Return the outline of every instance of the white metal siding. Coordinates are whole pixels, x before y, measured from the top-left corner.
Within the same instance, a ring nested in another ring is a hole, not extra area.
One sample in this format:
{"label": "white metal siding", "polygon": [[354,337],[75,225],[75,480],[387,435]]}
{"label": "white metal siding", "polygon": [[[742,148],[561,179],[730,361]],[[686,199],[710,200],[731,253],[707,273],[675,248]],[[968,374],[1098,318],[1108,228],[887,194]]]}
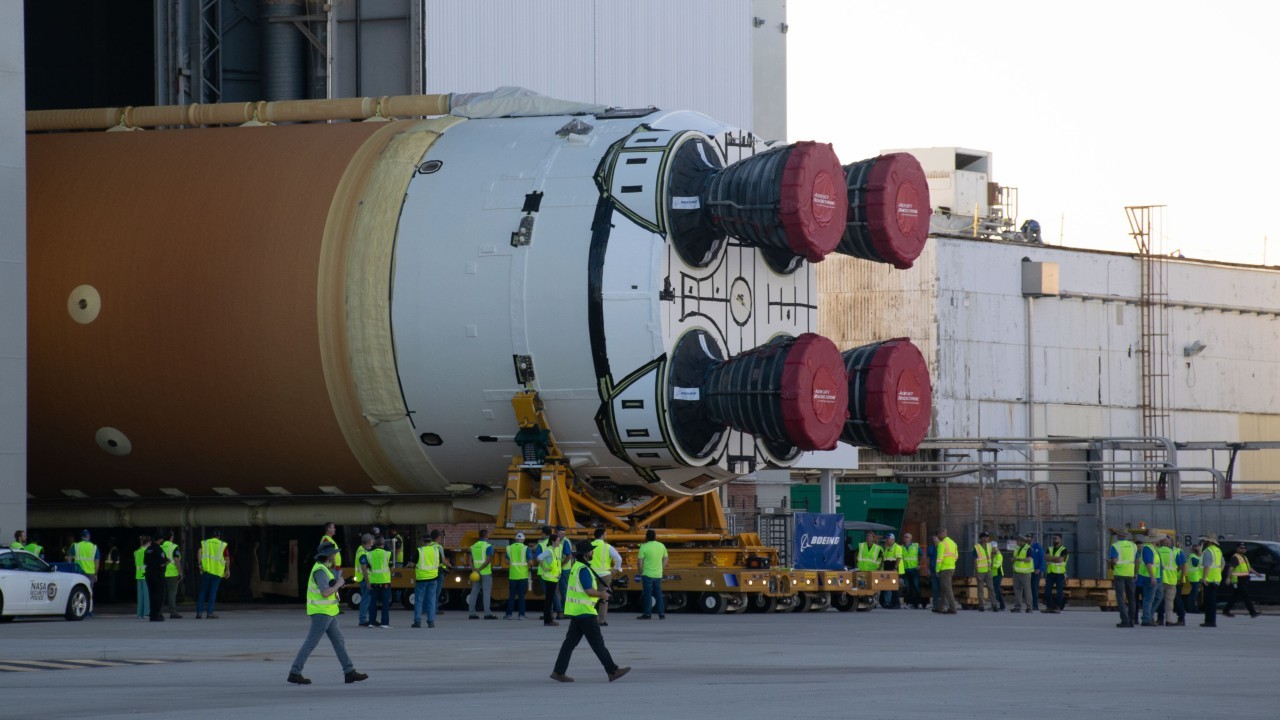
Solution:
{"label": "white metal siding", "polygon": [[[753,42],[752,5],[738,0],[653,0],[639,4],[572,0],[549,0],[537,3],[509,0],[478,3],[471,0],[428,0],[426,11],[426,92],[468,92],[489,90],[502,85],[519,85],[553,97],[627,107],[654,105],[667,109],[692,109],[741,128],[753,127]],[[785,86],[761,102],[785,118]]]}
{"label": "white metal siding", "polygon": [[26,189],[24,112],[25,98],[23,7],[21,3],[0,3],[0,527],[21,528],[26,526],[27,463],[26,446],[27,371],[26,328]]}

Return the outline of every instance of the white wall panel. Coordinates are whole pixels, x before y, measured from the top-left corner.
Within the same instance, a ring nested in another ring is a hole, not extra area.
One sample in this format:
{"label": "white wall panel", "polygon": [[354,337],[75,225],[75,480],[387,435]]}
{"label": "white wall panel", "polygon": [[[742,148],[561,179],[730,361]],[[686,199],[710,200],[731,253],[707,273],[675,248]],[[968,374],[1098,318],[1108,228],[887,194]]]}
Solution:
{"label": "white wall panel", "polygon": [[10,531],[26,526],[27,462],[26,418],[27,414],[26,260],[25,79],[23,59],[23,3],[0,3],[0,526]]}

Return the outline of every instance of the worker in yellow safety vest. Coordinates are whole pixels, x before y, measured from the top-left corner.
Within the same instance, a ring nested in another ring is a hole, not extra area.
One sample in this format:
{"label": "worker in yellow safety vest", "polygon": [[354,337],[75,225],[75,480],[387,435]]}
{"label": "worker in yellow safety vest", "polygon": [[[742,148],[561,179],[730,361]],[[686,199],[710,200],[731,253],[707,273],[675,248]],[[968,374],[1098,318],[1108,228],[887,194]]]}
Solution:
{"label": "worker in yellow safety vest", "polygon": [[434,628],[440,591],[440,569],[448,570],[444,551],[437,541],[441,534],[439,530],[434,529],[422,535],[422,545],[417,548],[417,555],[413,565],[415,572],[415,586],[414,621],[411,627],[420,628],[423,614],[427,614],[427,628]]}
{"label": "worker in yellow safety vest", "polygon": [[607,587],[600,583],[590,565],[593,555],[605,551],[592,545],[592,541],[581,540],[575,548],[575,561],[570,569],[569,582],[564,605],[564,614],[570,624],[550,677],[558,682],[572,682],[573,678],[565,674],[568,668],[573,651],[584,636],[604,668],[610,681],[617,680],[629,672],[630,667],[620,667],[613,660],[605,644],[598,623],[597,602],[602,600],[607,603],[609,595]]}
{"label": "worker in yellow safety vest", "polygon": [[1046,552],[1045,562],[1046,566],[1046,579],[1045,600],[1043,612],[1048,613],[1058,613],[1065,608],[1065,582],[1068,551],[1062,543],[1062,538],[1061,534],[1054,534],[1050,548]]}
{"label": "worker in yellow safety vest", "polygon": [[145,575],[145,565],[144,558],[146,550],[151,544],[152,540],[149,535],[139,535],[140,546],[132,553],[135,565],[135,583],[137,596],[136,603],[136,618],[141,619],[148,619],[150,614],[149,591]]}
{"label": "worker in yellow safety vest", "polygon": [[1249,594],[1249,589],[1252,578],[1252,571],[1246,555],[1247,545],[1239,543],[1234,554],[1228,562],[1228,568],[1234,592],[1223,611],[1223,615],[1227,617],[1234,617],[1232,610],[1237,601],[1242,601],[1249,613],[1251,618],[1256,618],[1259,614],[1254,607]]}
{"label": "worker in yellow safety vest", "polygon": [[181,569],[181,553],[178,545],[174,542],[175,534],[173,530],[167,530],[162,533],[163,540],[160,545],[166,557],[169,561],[165,568],[165,587],[166,607],[170,619],[181,619],[182,617],[176,610],[176,599],[182,576]]}
{"label": "worker in yellow safety vest", "polygon": [[342,567],[342,563],[343,557],[341,551],[341,547],[335,538],[337,536],[335,523],[331,521],[325,524],[323,534],[320,540],[321,545],[328,543],[338,548],[338,552],[334,557],[333,566],[338,568]]}
{"label": "worker in yellow safety vest", "polygon": [[515,538],[506,549],[506,555],[508,566],[508,598],[504,620],[515,618],[522,621],[526,619],[526,600],[529,583],[532,555],[525,541],[524,532],[517,532]]}
{"label": "worker in yellow safety vest", "polygon": [[1111,529],[1113,539],[1108,556],[1108,563],[1112,572],[1113,588],[1120,617],[1117,627],[1125,628],[1134,627],[1132,613],[1136,607],[1135,584],[1135,567],[1137,556],[1137,546],[1129,539],[1127,531]]}
{"label": "worker in yellow safety vest", "polygon": [[201,576],[196,605],[196,619],[202,619],[206,610],[208,619],[218,619],[214,611],[217,592],[221,581],[230,575],[230,561],[227,543],[221,539],[221,530],[216,528],[208,530],[208,536],[201,544],[197,558],[201,568]]}
{"label": "worker in yellow safety vest", "polygon": [[367,679],[369,675],[357,671],[345,648],[345,641],[337,623],[339,611],[339,592],[345,585],[345,578],[334,570],[338,548],[334,543],[325,542],[320,544],[315,555],[316,561],[308,575],[307,592],[307,613],[310,620],[310,630],[291,667],[287,678],[287,682],[302,685],[312,684],[310,680],[301,674],[307,660],[322,636],[328,636],[344,673],[344,681],[349,684]]}
{"label": "worker in yellow safety vest", "polygon": [[[374,548],[367,553],[368,566],[369,592],[371,598],[369,612],[369,626],[376,628],[389,628],[391,593],[390,585],[391,581],[391,553],[386,548],[385,538],[381,535],[376,535],[374,539]],[[381,608],[381,617],[379,620],[379,608]]]}
{"label": "worker in yellow safety vest", "polygon": [[[90,540],[91,534],[87,528],[80,532],[80,540],[71,546],[71,561],[76,563],[81,573],[89,579],[92,594],[92,589],[96,584],[100,566],[100,555],[98,547]],[[86,614],[86,618],[93,617],[91,610]]]}
{"label": "worker in yellow safety vest", "polygon": [[[617,550],[605,540],[606,528],[596,528],[593,532],[593,538],[591,545],[595,550],[589,565],[605,588],[610,587],[613,577],[621,571],[621,557]],[[598,604],[598,609],[599,626],[608,626],[607,618],[608,602]]]}
{"label": "worker in yellow safety vest", "polygon": [[497,620],[497,616],[492,614],[491,606],[492,600],[492,566],[495,549],[488,541],[489,529],[480,529],[479,538],[471,547],[472,567],[472,583],[468,601],[469,619],[479,619],[480,606],[483,606],[485,620]]}
{"label": "worker in yellow safety vest", "polygon": [[912,533],[904,533],[901,545],[902,553],[902,559],[900,565],[900,585],[902,589],[904,605],[919,609],[924,608],[924,601],[920,589],[920,566],[922,555],[921,545],[913,540]]}
{"label": "worker in yellow safety vest", "polygon": [[881,569],[883,557],[883,548],[878,544],[876,533],[868,530],[865,534],[864,541],[857,546],[857,571],[877,571]]}
{"label": "worker in yellow safety vest", "polygon": [[996,599],[996,591],[993,584],[992,569],[990,559],[990,533],[984,530],[979,533],[978,541],[974,546],[975,577],[977,581],[978,597],[978,611],[985,611],[988,602],[993,613],[1000,610]]}
{"label": "worker in yellow safety vest", "polygon": [[544,601],[543,622],[544,626],[559,626],[558,622],[554,620],[556,600],[562,569],[561,565],[563,556],[562,545],[558,538],[553,535],[551,526],[542,526],[543,539],[535,546],[535,556],[538,562],[538,575],[542,582],[544,590]]}
{"label": "worker in yellow safety vest", "polygon": [[1224,569],[1224,556],[1217,543],[1216,536],[1212,534],[1207,534],[1200,537],[1205,546],[1201,556],[1201,564],[1204,570],[1203,587],[1203,596],[1204,619],[1200,627],[1216,627],[1216,600]]}
{"label": "worker in yellow safety vest", "polygon": [[1032,574],[1034,570],[1034,561],[1030,554],[1031,549],[1030,542],[1033,537],[1029,534],[1016,537],[1017,546],[1014,552],[1013,568],[1014,572],[1014,606],[1011,612],[1032,612]]}
{"label": "worker in yellow safety vest", "polygon": [[14,532],[14,541],[10,546],[11,549],[16,550],[26,550],[27,534],[25,530],[18,530]]}
{"label": "worker in yellow safety vest", "polygon": [[938,528],[938,534],[937,567],[941,600],[938,608],[932,612],[947,614],[957,614],[959,606],[955,598],[952,583],[958,557],[958,548],[954,540],[950,538],[945,528]]}
{"label": "worker in yellow safety vest", "polygon": [[1159,572],[1162,589],[1162,604],[1158,614],[1158,623],[1166,626],[1185,625],[1185,622],[1174,621],[1176,601],[1178,597],[1178,587],[1179,581],[1184,572],[1185,559],[1183,555],[1173,544],[1173,538],[1165,534],[1158,542],[1157,550],[1160,560],[1160,567]]}
{"label": "worker in yellow safety vest", "polygon": [[361,538],[361,545],[357,548],[354,558],[353,579],[360,587],[359,615],[358,624],[362,627],[369,627],[369,611],[372,600],[370,589],[369,576],[370,565],[368,556],[373,547],[374,537],[371,533],[364,533]]}

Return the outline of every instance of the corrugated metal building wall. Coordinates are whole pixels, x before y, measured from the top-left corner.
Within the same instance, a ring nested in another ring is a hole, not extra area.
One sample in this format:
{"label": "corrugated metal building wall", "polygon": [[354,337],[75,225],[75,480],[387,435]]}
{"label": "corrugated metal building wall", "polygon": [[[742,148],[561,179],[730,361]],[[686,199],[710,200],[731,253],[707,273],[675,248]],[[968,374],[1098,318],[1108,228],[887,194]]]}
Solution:
{"label": "corrugated metal building wall", "polygon": [[[1139,347],[1138,260],[1132,255],[1007,242],[934,238],[914,269],[895,273],[858,260],[826,261],[818,266],[821,331],[846,346],[893,334],[909,334],[930,360],[934,386],[934,423],[932,437],[1132,436],[1141,435]],[[1181,260],[1167,260],[1168,332],[1165,349],[1170,363],[1170,394],[1167,401],[1172,439],[1179,441],[1280,440],[1280,273],[1274,269]],[[1033,300],[1030,349],[1028,353],[1028,300],[1021,295],[1022,259],[1059,264],[1061,292],[1081,297],[1048,297]],[[1248,481],[1280,480],[1280,451],[1262,451],[1243,455],[1235,477]],[[1224,453],[1182,452],[1178,462],[1185,466],[1226,465]],[[1197,342],[1205,346],[1200,353],[1184,357],[1183,348]],[[1030,422],[1028,416],[1028,367],[1031,375]]]}

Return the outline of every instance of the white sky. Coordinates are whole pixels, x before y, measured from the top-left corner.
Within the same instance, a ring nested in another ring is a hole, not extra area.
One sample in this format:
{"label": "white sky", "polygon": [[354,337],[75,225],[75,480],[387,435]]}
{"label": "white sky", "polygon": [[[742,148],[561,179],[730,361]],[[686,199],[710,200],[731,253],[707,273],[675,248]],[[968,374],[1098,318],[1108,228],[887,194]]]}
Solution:
{"label": "white sky", "polygon": [[1265,263],[1280,266],[1280,37],[1280,3],[1265,1],[1207,3],[1079,0],[1074,2],[1004,1],[788,0],[788,139],[830,141],[844,163],[874,156],[886,148],[957,146],[993,152],[993,181],[1020,189],[1019,223],[1031,217],[1041,222],[1045,243],[1126,251],[1135,250],[1123,206],[1163,203],[1163,249],[1190,257],[1255,264]]}

